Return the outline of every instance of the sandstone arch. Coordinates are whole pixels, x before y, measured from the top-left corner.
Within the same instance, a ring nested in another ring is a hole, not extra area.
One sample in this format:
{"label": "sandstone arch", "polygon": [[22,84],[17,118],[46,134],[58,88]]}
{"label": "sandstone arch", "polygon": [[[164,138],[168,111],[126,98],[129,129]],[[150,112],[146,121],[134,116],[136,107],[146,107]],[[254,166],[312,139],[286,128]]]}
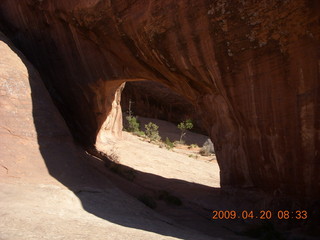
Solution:
{"label": "sandstone arch", "polygon": [[170,1],[91,1],[87,0],[71,1],[3,0],[0,6],[1,28],[35,65],[42,76],[52,97],[66,120],[75,138],[86,146],[93,145],[99,130],[110,111],[115,92],[124,81],[139,79],[152,79],[160,82],[190,99],[198,109],[207,130],[215,144],[221,171],[221,186],[254,187],[271,191],[277,190],[299,196],[319,196],[320,182],[319,173],[319,110],[320,40],[319,17],[320,6],[317,1],[300,0],[296,1]]}

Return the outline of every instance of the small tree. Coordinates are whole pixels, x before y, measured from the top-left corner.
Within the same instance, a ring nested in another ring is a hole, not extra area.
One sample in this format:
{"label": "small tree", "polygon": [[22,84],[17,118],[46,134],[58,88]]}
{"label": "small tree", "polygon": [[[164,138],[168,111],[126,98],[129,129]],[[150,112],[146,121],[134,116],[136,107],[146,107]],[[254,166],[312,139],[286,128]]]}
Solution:
{"label": "small tree", "polygon": [[186,131],[191,129],[193,128],[193,124],[191,119],[188,119],[184,121],[180,123],[179,123],[177,127],[181,130],[180,141],[181,144],[183,142],[183,138],[186,134]]}
{"label": "small tree", "polygon": [[131,99],[129,99],[129,103],[128,112],[128,116],[131,117],[132,117],[133,112],[132,111],[132,105],[133,101],[132,103]]}
{"label": "small tree", "polygon": [[149,123],[145,125],[146,130],[145,132],[146,136],[151,140],[149,141],[158,141],[162,138],[159,135],[158,128],[160,127],[155,124],[156,123],[149,122]]}
{"label": "small tree", "polygon": [[146,134],[142,131],[140,131],[140,122],[139,124],[137,115],[135,118],[133,115],[132,107],[132,103],[134,103],[135,102],[132,102],[130,98],[129,103],[128,116],[126,116],[127,124],[125,122],[125,129],[128,131],[134,133],[132,134],[142,137],[146,136],[144,135]]}

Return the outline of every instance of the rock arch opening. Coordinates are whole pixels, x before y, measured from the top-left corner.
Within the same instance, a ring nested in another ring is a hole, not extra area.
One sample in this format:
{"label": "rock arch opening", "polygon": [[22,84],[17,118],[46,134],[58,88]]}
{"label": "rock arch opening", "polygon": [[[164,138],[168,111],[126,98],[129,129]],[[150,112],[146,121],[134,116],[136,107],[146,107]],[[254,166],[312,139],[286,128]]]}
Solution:
{"label": "rock arch opening", "polygon": [[[221,186],[241,188],[252,187],[269,192],[281,192],[303,198],[307,196],[319,198],[319,187],[320,181],[319,170],[319,24],[318,5],[306,0],[288,1],[280,4],[277,0],[269,4],[264,2],[236,1],[220,5],[220,2],[196,1],[191,4],[187,1],[169,1],[163,2],[151,1],[147,4],[142,4],[138,1],[131,2],[121,1],[50,1],[6,0],[1,3],[1,28],[23,52],[39,71],[55,102],[75,137],[84,145],[93,145],[99,130],[110,111],[115,92],[126,79],[151,79],[164,83],[194,103],[208,132],[214,143],[221,170]],[[275,28],[274,21],[279,23]]]}
{"label": "rock arch opening", "polygon": [[[130,166],[135,166],[141,170],[144,165],[149,165],[145,162],[151,162],[156,158],[154,169],[162,168],[160,158],[164,163],[163,168],[169,172],[170,165],[173,157],[169,153],[180,153],[175,156],[181,159],[175,164],[183,164],[183,156],[188,164],[192,164],[190,159],[197,159],[199,164],[203,161],[207,163],[213,161],[215,165],[212,169],[215,181],[212,186],[208,181],[206,185],[215,187],[220,186],[219,177],[219,168],[214,153],[214,149],[203,127],[195,106],[184,97],[174,92],[164,85],[159,83],[148,80],[142,81],[130,81],[122,84],[115,94],[111,109],[106,119],[102,124],[96,139],[95,147],[100,151],[106,153],[112,159],[116,158],[116,162]],[[157,132],[160,138],[155,141],[151,141],[145,134],[145,125],[151,122],[158,126]],[[181,131],[177,126],[179,123],[188,119],[192,120],[192,127],[181,139]],[[130,110],[130,115],[136,118],[138,123],[137,130],[131,131],[131,137],[128,130],[129,126],[128,118]],[[130,163],[130,158],[134,162],[139,162],[136,155],[140,155],[140,165]],[[160,152],[155,153],[158,147],[163,148]],[[171,175],[170,178],[179,178],[178,173],[177,176]],[[132,140],[132,143],[127,142],[128,138]],[[135,145],[135,148],[130,148],[130,145]],[[198,182],[192,176],[193,182]],[[205,143],[206,147],[200,152]],[[193,161],[193,164],[197,165],[197,161]],[[146,150],[139,149],[144,146]],[[167,155],[167,159],[161,155]],[[166,152],[165,149],[172,150]],[[180,166],[181,170],[185,167]],[[138,146],[140,141],[141,147]],[[149,142],[149,146],[145,142]],[[188,180],[185,175],[185,180]],[[121,158],[125,159],[123,162]]]}
{"label": "rock arch opening", "polygon": [[[149,122],[153,122],[159,126],[159,133],[163,141],[167,137],[172,141],[179,140],[180,132],[176,124],[187,118],[197,120],[197,112],[193,105],[184,98],[160,83],[144,80],[146,81],[129,81],[122,85],[116,92],[111,111],[102,126],[97,137],[96,146],[99,152],[105,154],[110,161],[106,160],[105,167],[111,171],[105,173],[117,186],[157,212],[169,217],[188,227],[203,231],[211,235],[216,234],[210,224],[208,212],[213,203],[220,201],[220,170],[214,155],[202,156],[199,153],[200,148],[189,148],[184,144],[177,145],[175,149],[167,149],[162,142],[151,143],[146,139],[137,136],[124,131],[120,137],[118,129],[121,125],[121,115],[128,111],[130,101],[132,116],[138,116],[141,130],[145,130],[143,126]],[[184,139],[187,144],[197,144],[201,146],[209,137],[195,133],[191,130]],[[189,216],[184,219],[185,214]],[[193,221],[189,222],[192,217]]]}
{"label": "rock arch opening", "polygon": [[[118,126],[112,125],[113,119],[111,112],[116,93],[124,82],[150,79],[164,84],[193,103],[206,130],[214,143],[219,164],[222,189],[235,189],[243,196],[247,194],[238,189],[253,189],[273,195],[300,199],[304,206],[319,201],[320,195],[320,90],[320,38],[319,19],[320,5],[314,0],[276,1],[254,1],[245,0],[225,1],[144,1],[72,0],[68,1],[0,0],[0,30],[6,34],[39,72],[55,104],[64,118],[75,139],[86,148],[94,147],[99,131],[107,119],[116,133]],[[43,141],[40,149],[51,167],[50,173],[57,179],[67,185],[65,169],[73,173],[72,167],[61,168],[64,159],[53,156],[49,142],[54,137],[45,131],[37,136]],[[73,155],[65,145],[59,149],[59,154]],[[46,109],[40,99],[37,104],[41,111]],[[59,136],[59,142],[65,144],[63,136]],[[42,120],[36,124],[43,126],[46,122]],[[87,171],[84,166],[78,172]],[[33,117],[39,119],[38,112]],[[77,164],[79,158],[73,158]],[[70,140],[69,145],[74,146]]]}
{"label": "rock arch opening", "polygon": [[[173,91],[161,83],[148,80],[142,81],[130,81],[122,84],[118,91],[116,92],[111,111],[99,132],[97,136],[101,135],[101,129],[106,133],[103,134],[119,136],[121,129],[121,116],[122,118],[122,123],[126,124],[125,116],[130,112],[132,115],[146,118],[150,118],[168,121],[176,125],[181,122],[190,119],[193,125],[192,130],[194,132],[200,133],[208,136],[208,133],[203,126],[202,120],[198,113],[195,105],[186,98]],[[178,140],[177,137],[170,139],[174,141]],[[203,143],[198,142],[196,143],[202,146]],[[164,138],[168,136],[163,136]]]}

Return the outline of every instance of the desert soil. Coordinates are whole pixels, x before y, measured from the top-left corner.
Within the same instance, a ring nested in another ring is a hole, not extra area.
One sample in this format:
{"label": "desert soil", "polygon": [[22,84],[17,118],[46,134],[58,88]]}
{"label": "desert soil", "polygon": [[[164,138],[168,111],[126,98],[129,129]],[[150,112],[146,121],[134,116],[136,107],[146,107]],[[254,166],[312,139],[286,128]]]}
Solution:
{"label": "desert soil", "polygon": [[[155,211],[172,219],[177,223],[206,233],[212,236],[229,235],[223,227],[216,227],[211,220],[212,209],[219,208],[218,204],[220,196],[220,188],[219,167],[215,155],[207,156],[201,156],[199,153],[200,147],[190,148],[186,145],[179,144],[170,151],[164,147],[160,147],[158,143],[151,143],[147,140],[127,132],[123,132],[123,136],[121,140],[109,140],[108,144],[102,144],[97,146],[99,150],[103,152],[121,164],[132,169],[134,179],[129,179],[131,183],[125,182],[122,183],[111,175],[108,176],[121,189],[137,198],[146,195],[151,197],[157,204]],[[139,121],[142,127],[150,121],[159,125],[159,133],[163,140],[168,136],[172,142],[180,139],[180,130],[172,123],[160,120],[140,117]],[[179,198],[183,204],[182,206],[171,206],[159,200],[158,196],[160,191],[165,191]],[[189,131],[188,130],[185,140],[189,145],[194,144],[201,146],[209,137]]]}
{"label": "desert soil", "polygon": [[[27,152],[24,153],[25,158],[19,158],[8,164],[5,159],[1,159],[0,184],[0,240],[33,239],[243,239],[224,227],[224,225],[214,223],[210,220],[212,208],[219,207],[217,203],[219,198],[219,169],[214,156],[196,158],[190,154],[196,155],[197,150],[184,148],[169,150],[145,141],[124,131],[122,140],[114,141],[108,146],[99,146],[107,153],[117,155],[120,163],[124,166],[132,168],[129,172],[133,178],[127,178],[117,172],[107,170],[98,158],[96,164],[87,164],[80,160],[70,160],[67,152],[51,156],[53,161],[45,163],[40,154],[31,155]],[[164,201],[158,199],[158,193],[164,190],[183,201],[181,206],[171,205]],[[137,199],[144,195],[148,195],[156,202],[157,207],[153,210]],[[188,135],[198,141],[205,141],[207,137],[189,133]],[[61,152],[58,145],[53,145],[47,149],[56,153]],[[50,162],[50,169],[45,168]],[[104,174],[97,173],[96,168]],[[65,169],[60,173],[59,168]]]}
{"label": "desert soil", "polygon": [[[140,171],[150,173],[167,178],[183,180],[187,182],[195,183],[210,187],[220,188],[219,167],[215,155],[209,156],[201,156],[199,153],[200,147],[191,147],[187,145],[179,144],[171,150],[167,150],[164,146],[160,146],[156,143],[150,142],[146,139],[139,137],[127,132],[123,132],[123,136],[121,141],[114,141],[110,144],[106,145],[98,146],[98,149],[109,154],[115,154],[121,164],[128,166]],[[179,132],[174,124],[156,119],[147,119],[155,123],[160,126],[159,132],[163,140],[168,134],[173,141],[179,139]],[[209,137],[188,131],[186,135],[187,142],[191,144],[196,144],[201,146]],[[146,118],[140,118],[141,123],[146,121]]]}

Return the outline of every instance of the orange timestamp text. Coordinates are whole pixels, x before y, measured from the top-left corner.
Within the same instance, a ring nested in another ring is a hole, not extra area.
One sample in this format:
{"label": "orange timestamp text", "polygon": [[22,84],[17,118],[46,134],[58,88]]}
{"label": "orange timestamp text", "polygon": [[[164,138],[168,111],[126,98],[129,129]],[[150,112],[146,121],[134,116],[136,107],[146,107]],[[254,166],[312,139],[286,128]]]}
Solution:
{"label": "orange timestamp text", "polygon": [[275,211],[267,210],[262,210],[258,212],[256,211],[249,211],[245,210],[241,211],[229,210],[215,210],[211,213],[213,213],[212,219],[216,220],[229,219],[245,219],[243,220],[250,219],[270,219],[274,218],[279,219],[285,219],[283,220],[291,219],[304,220],[308,218],[308,214],[306,210],[298,210],[294,211],[284,210]]}

